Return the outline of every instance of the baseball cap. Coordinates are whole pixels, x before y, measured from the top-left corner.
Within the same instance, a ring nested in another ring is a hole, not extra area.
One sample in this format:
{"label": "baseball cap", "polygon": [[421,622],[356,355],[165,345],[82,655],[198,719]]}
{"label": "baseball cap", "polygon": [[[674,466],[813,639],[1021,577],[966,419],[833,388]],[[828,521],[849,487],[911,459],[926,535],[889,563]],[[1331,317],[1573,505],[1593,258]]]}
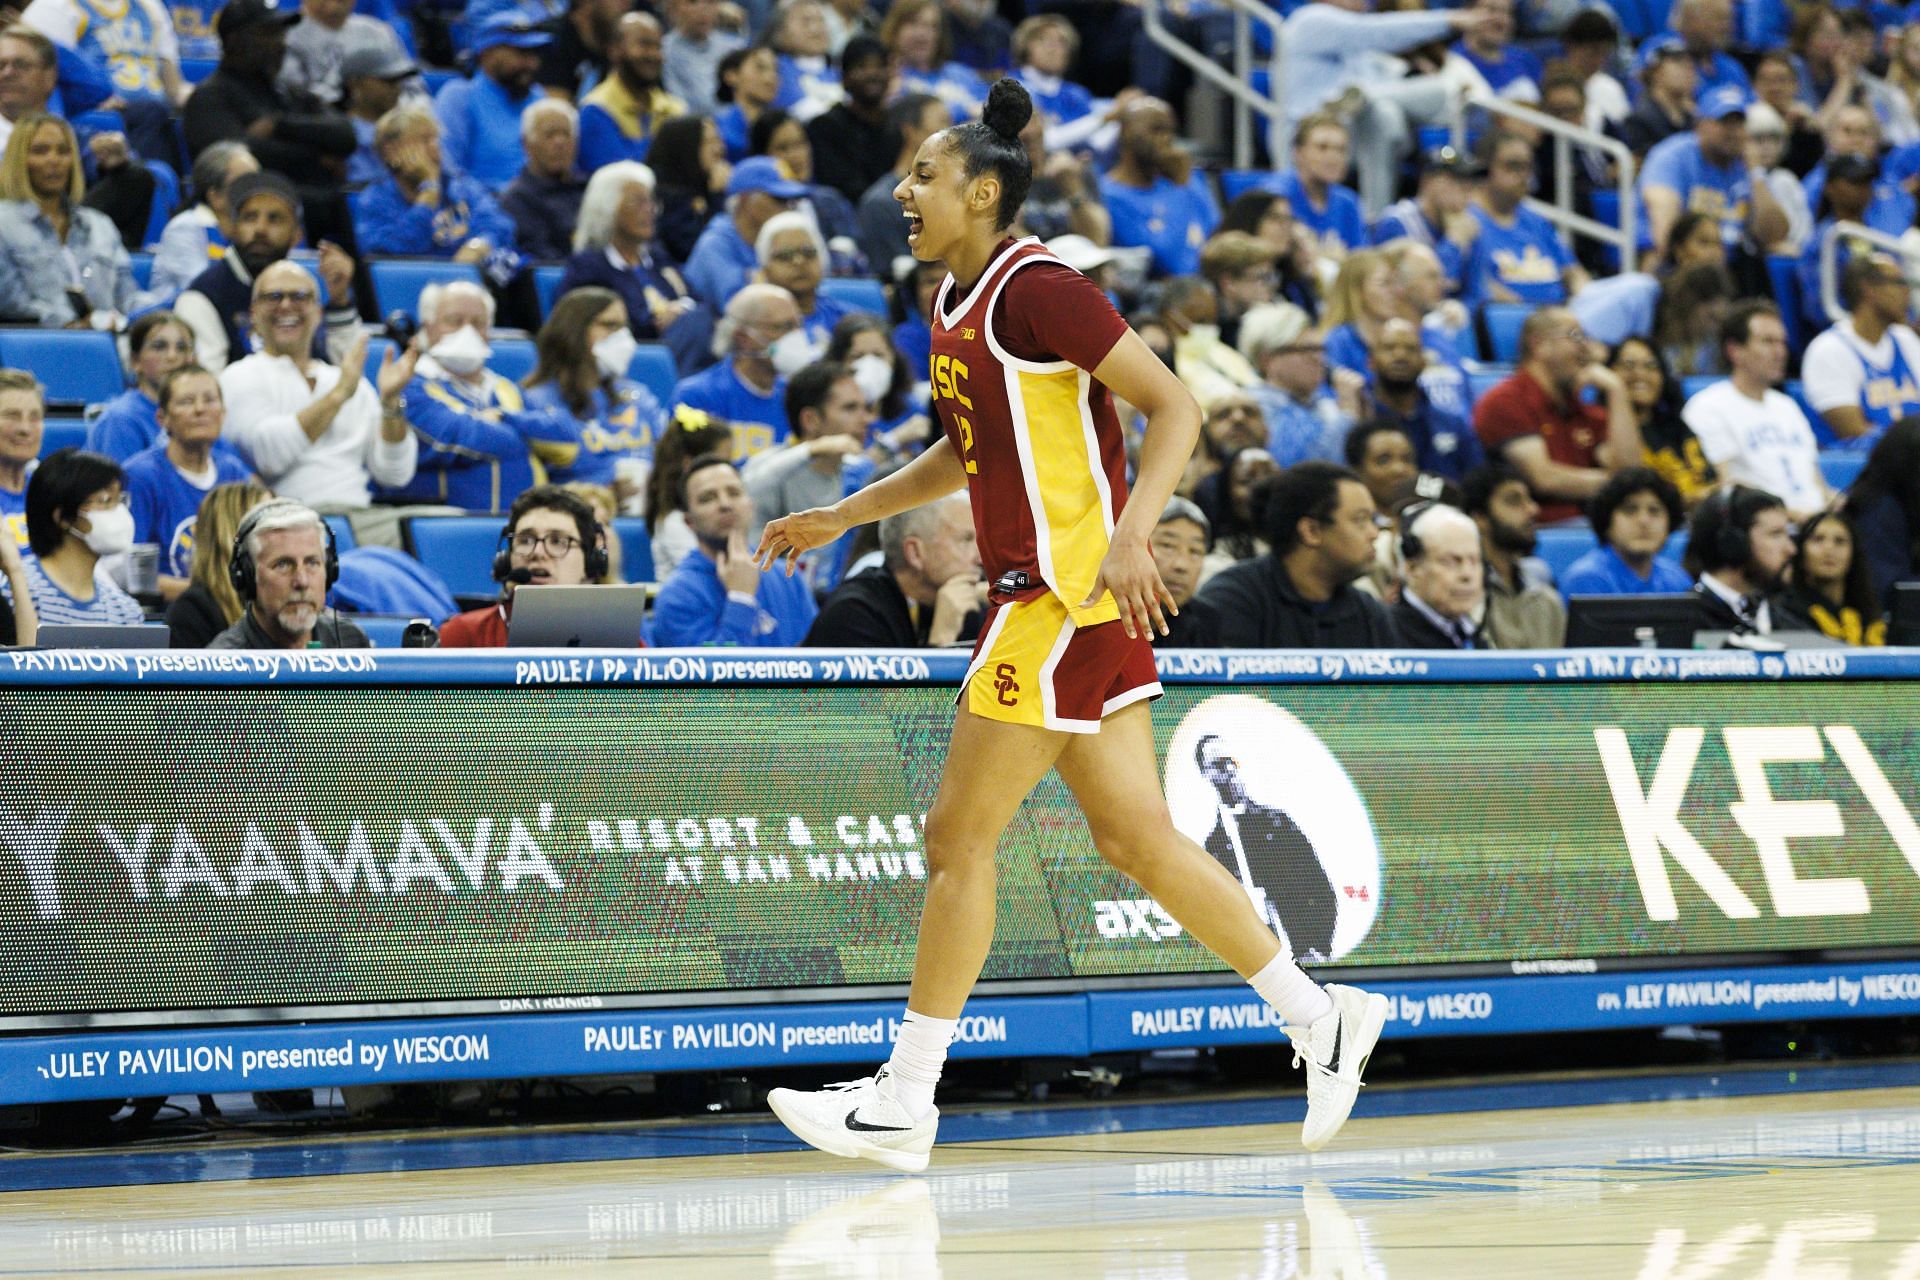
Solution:
{"label": "baseball cap", "polygon": [[531,23],[525,14],[514,10],[504,10],[489,15],[474,28],[471,40],[471,50],[476,55],[492,48],[506,46],[523,49],[539,48],[551,43],[553,36]]}
{"label": "baseball cap", "polygon": [[1421,174],[1434,173],[1448,174],[1464,180],[1479,176],[1484,170],[1470,154],[1450,145],[1429,149],[1422,158]]}
{"label": "baseball cap", "polygon": [[726,191],[728,196],[757,192],[768,194],[780,199],[800,199],[809,195],[808,187],[789,176],[782,165],[771,156],[756,156],[742,161],[734,167]]}
{"label": "baseball cap", "polygon": [[249,200],[257,196],[266,195],[280,199],[290,210],[297,221],[303,216],[302,206],[294,187],[286,178],[275,172],[263,170],[241,176],[233,181],[227,189],[228,206],[236,216]]}
{"label": "baseball cap", "polygon": [[294,0],[231,0],[216,13],[214,24],[216,36],[223,38],[255,26],[291,26],[301,20],[300,5]]}
{"label": "baseball cap", "polygon": [[1723,84],[1708,90],[1698,96],[1696,104],[1697,118],[1717,120],[1736,115],[1744,116],[1752,101],[1746,90],[1735,84]]}
{"label": "baseball cap", "polygon": [[368,44],[348,48],[344,53],[340,65],[342,81],[360,78],[371,78],[383,80],[395,80],[413,76],[418,70],[417,65],[405,54],[404,49],[392,46]]}
{"label": "baseball cap", "polygon": [[1687,53],[1684,41],[1677,34],[1666,33],[1647,40],[1642,44],[1633,64],[1633,75],[1642,78],[1657,61],[1667,57],[1686,57]]}

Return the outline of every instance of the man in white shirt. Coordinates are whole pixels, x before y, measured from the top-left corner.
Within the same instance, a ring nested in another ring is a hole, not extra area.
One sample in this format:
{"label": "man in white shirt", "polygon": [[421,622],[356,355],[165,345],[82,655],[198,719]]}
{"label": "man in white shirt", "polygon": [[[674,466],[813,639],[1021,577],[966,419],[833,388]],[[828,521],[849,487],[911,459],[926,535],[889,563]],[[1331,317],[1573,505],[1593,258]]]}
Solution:
{"label": "man in white shirt", "polygon": [[1817,442],[1804,413],[1791,398],[1772,388],[1784,377],[1788,353],[1785,329],[1774,304],[1749,300],[1732,307],[1723,322],[1719,338],[1732,375],[1695,394],[1685,405],[1682,417],[1698,439],[1704,455],[1725,482],[1754,487],[1779,495],[1795,521],[1824,510],[1834,498],[1819,468]]}
{"label": "man in white shirt", "polygon": [[225,437],[253,461],[256,473],[280,495],[322,510],[338,511],[368,507],[372,482],[394,489],[409,483],[416,470],[418,446],[404,413],[402,394],[414,371],[417,355],[412,349],[378,369],[378,391],[362,376],[369,346],[362,335],[337,368],[312,355],[312,343],[321,319],[319,284],[301,265],[284,261],[268,266],[254,279],[252,325],[260,351],[227,366],[220,377],[227,408]]}
{"label": "man in white shirt", "polygon": [[1851,258],[1840,279],[1840,295],[1851,314],[1816,337],[1808,346],[1802,366],[1806,396],[1838,438],[1854,448],[1868,449],[1894,422],[1920,411],[1920,335],[1908,326],[1909,286],[1899,265],[1887,256],[1863,254]]}

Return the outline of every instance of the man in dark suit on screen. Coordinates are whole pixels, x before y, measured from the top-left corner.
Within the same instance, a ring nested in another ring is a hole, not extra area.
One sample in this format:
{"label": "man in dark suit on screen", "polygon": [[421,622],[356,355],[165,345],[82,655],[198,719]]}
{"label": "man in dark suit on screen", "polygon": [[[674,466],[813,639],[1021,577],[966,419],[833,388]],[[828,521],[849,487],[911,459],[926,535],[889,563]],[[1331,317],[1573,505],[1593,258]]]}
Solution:
{"label": "man in dark suit on screen", "polygon": [[1337,895],[1308,838],[1284,811],[1251,801],[1238,764],[1217,735],[1207,734],[1195,744],[1195,761],[1203,776],[1216,791],[1219,805],[1216,823],[1204,843],[1206,851],[1240,879],[1267,920],[1284,931],[1298,959],[1310,961],[1330,959],[1338,908]]}

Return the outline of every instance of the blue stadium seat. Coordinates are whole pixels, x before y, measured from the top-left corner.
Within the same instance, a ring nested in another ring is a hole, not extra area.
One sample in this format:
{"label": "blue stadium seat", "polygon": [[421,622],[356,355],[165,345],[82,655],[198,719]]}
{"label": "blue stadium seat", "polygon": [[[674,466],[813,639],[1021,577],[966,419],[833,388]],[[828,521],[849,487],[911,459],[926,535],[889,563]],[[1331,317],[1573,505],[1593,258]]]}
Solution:
{"label": "blue stadium seat", "polygon": [[1477,405],[1487,392],[1511,375],[1511,369],[1483,369],[1468,373],[1469,392],[1473,403]]}
{"label": "blue stadium seat", "polygon": [[492,341],[493,355],[488,364],[489,368],[500,375],[518,383],[532,370],[536,362],[536,350],[534,341],[527,339],[501,338]]}
{"label": "blue stadium seat", "polygon": [[45,385],[48,404],[82,406],[103,403],[118,396],[127,386],[113,335],[96,330],[55,330],[9,329],[0,332],[0,366],[31,370]]}
{"label": "blue stadium seat", "polygon": [[460,281],[481,284],[480,274],[476,266],[440,260],[377,258],[369,260],[368,266],[378,308],[382,316],[398,310],[417,316],[419,296],[428,284]]}
{"label": "blue stadium seat", "polygon": [[1689,399],[1721,379],[1710,375],[1689,375],[1682,378],[1682,391],[1683,399]]}
{"label": "blue stadium seat", "polygon": [[344,620],[358,626],[368,637],[374,648],[395,649],[400,648],[405,629],[411,619],[401,617],[377,615],[345,614]]}
{"label": "blue stadium seat", "polygon": [[357,541],[353,533],[350,521],[343,515],[328,515],[323,518],[333,534],[337,552],[343,554],[357,547]]}
{"label": "blue stadium seat", "polygon": [[626,581],[633,583],[652,582],[655,577],[655,568],[651,546],[651,539],[644,519],[637,517],[618,517],[613,522],[613,532],[620,542],[623,575]]}
{"label": "blue stadium seat", "polygon": [[70,447],[77,448],[84,447],[87,435],[87,424],[82,419],[50,418],[45,420],[42,446],[39,456],[45,458],[57,450]]}
{"label": "blue stadium seat", "polygon": [[196,85],[210,76],[218,66],[218,59],[182,58],[180,62],[181,77],[187,83]]}
{"label": "blue stadium seat", "polygon": [[550,315],[554,303],[559,295],[559,287],[564,276],[565,268],[561,266],[540,266],[534,268],[534,280],[542,321]]}
{"label": "blue stadium seat", "polygon": [[1682,565],[1688,546],[1688,530],[1684,526],[1672,534],[1660,554],[1660,558],[1669,560],[1676,565]]}
{"label": "blue stadium seat", "polygon": [[1277,184],[1278,174],[1265,170],[1227,170],[1219,174],[1223,203],[1230,203],[1245,192],[1258,189],[1273,189]]}
{"label": "blue stadium seat", "polygon": [[493,597],[499,588],[491,576],[492,560],[499,547],[502,522],[498,516],[421,516],[404,519],[401,532],[408,552],[441,576],[454,597]]}
{"label": "blue stadium seat", "polygon": [[1863,468],[1868,456],[1867,449],[1851,450],[1823,450],[1819,455],[1820,469],[1828,484],[1835,490],[1845,490],[1852,484]]}
{"label": "blue stadium seat", "polygon": [[654,343],[641,343],[629,365],[628,376],[651,390],[664,408],[671,409],[673,388],[679,376],[671,351],[666,345]]}
{"label": "blue stadium seat", "polygon": [[1807,334],[1797,271],[1799,258],[1785,255],[1770,255],[1767,259],[1767,266],[1775,301],[1786,329],[1790,352],[1803,352],[1811,336]]}
{"label": "blue stadium seat", "polygon": [[819,289],[820,293],[841,303],[855,311],[863,311],[884,317],[888,315],[886,296],[883,287],[876,279],[858,277],[830,277],[822,280]]}
{"label": "blue stadium seat", "polygon": [[[1599,187],[1591,192],[1592,215],[1595,221],[1611,226],[1618,226],[1620,214],[1620,202],[1618,189],[1610,187]],[[1619,268],[1619,253],[1617,247],[1610,243],[1600,244],[1603,259],[1611,270],[1617,272]]]}
{"label": "blue stadium seat", "polygon": [[1547,563],[1557,580],[1581,556],[1597,547],[1596,537],[1590,528],[1581,526],[1564,526],[1539,529],[1535,554]]}
{"label": "blue stadium seat", "polygon": [[151,278],[154,259],[154,254],[143,252],[129,253],[132,274],[138,288],[144,291],[151,288]]}
{"label": "blue stadium seat", "polygon": [[1512,364],[1518,361],[1521,328],[1535,308],[1524,304],[1502,303],[1489,303],[1482,309],[1491,349],[1486,357],[1499,363]]}

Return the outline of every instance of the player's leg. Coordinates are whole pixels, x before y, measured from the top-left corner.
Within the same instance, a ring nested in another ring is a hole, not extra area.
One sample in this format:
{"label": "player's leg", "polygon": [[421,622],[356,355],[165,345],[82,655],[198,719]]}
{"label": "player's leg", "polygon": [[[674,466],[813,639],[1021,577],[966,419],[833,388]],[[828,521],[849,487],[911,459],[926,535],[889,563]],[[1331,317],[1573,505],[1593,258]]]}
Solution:
{"label": "player's leg", "polygon": [[1097,850],[1110,864],[1137,882],[1188,932],[1238,972],[1287,1020],[1299,1058],[1309,1061],[1309,1114],[1302,1141],[1316,1150],[1334,1135],[1352,1108],[1364,1066],[1385,1021],[1385,998],[1344,986],[1319,987],[1298,966],[1258,914],[1240,881],[1173,825],[1159,778],[1147,704],[1140,700],[1106,717],[1098,734],[1078,737],[1067,743],[1055,765],[1084,811]]}
{"label": "player's leg", "polygon": [[924,840],[928,879],[907,1010],[888,1062],[875,1076],[818,1091],[773,1090],[768,1103],[790,1130],[813,1146],[837,1155],[867,1158],[910,1173],[924,1168],[938,1123],[933,1096],[960,1013],[990,951],[995,927],[995,860],[1000,836],[1024,799],[1052,765],[1069,735],[1034,727],[985,719],[962,706],[958,712],[940,786],[928,815]]}

